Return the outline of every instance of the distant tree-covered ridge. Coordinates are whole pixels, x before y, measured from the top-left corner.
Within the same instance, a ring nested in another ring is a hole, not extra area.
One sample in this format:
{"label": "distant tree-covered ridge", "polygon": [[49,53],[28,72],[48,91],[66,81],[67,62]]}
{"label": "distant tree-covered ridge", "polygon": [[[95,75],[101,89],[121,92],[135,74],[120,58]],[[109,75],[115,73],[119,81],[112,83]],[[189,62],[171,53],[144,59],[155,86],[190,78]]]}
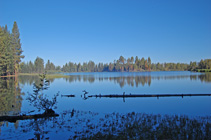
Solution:
{"label": "distant tree-covered ridge", "polygon": [[12,32],[8,31],[7,26],[8,25],[6,25],[2,27],[0,25],[0,76],[17,75],[19,71],[19,65],[21,61],[22,57],[23,59],[24,57],[22,54],[23,51],[21,47],[20,36],[20,35],[17,23],[15,22],[14,22],[12,30]]}
{"label": "distant tree-covered ridge", "polygon": [[62,66],[63,67],[57,66],[55,66],[49,59],[45,65],[44,64],[44,60],[38,56],[34,62],[31,61],[26,63],[22,62],[20,65],[21,70],[19,70],[23,73],[41,73],[45,71],[50,72],[62,71],[63,72],[125,72],[146,71],[188,71],[186,70],[193,71],[197,71],[202,69],[206,69],[210,70],[211,68],[211,59],[209,59],[201,60],[199,63],[195,62],[190,62],[190,64],[180,63],[153,63],[151,62],[151,58],[149,57],[146,59],[142,57],[141,59],[136,56],[134,60],[134,57],[130,57],[126,59],[122,56],[120,56],[118,60],[114,60],[113,63],[100,63],[96,64],[92,61],[82,63],[77,63],[69,62]]}

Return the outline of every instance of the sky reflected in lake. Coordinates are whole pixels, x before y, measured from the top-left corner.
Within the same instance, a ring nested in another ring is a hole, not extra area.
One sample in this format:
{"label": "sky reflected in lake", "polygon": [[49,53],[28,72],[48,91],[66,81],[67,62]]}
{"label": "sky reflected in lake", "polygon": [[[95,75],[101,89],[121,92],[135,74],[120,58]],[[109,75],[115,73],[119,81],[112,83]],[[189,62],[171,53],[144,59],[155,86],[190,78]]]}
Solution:
{"label": "sky reflected in lake", "polygon": [[[99,94],[103,95],[110,94],[117,94],[122,95],[124,91],[126,95],[127,94],[186,94],[211,93],[210,89],[211,85],[211,78],[210,74],[206,74],[187,72],[132,72],[130,73],[126,72],[120,73],[118,72],[114,73],[110,73],[70,73],[68,78],[64,78],[50,79],[51,83],[48,91],[45,92],[50,96],[59,92],[60,96],[58,97],[57,112],[61,112],[64,110],[72,109],[96,112],[103,113],[109,113],[116,112],[125,113],[133,111],[142,113],[165,114],[170,114],[172,115],[177,114],[193,116],[205,116],[211,114],[211,96],[199,97],[165,97],[155,98],[157,97],[149,98],[125,98],[127,99],[119,98],[89,98],[85,100],[83,97],[83,89],[90,93],[86,95],[94,95]],[[26,76],[18,79],[20,84],[22,79],[26,81],[21,84],[22,89],[25,93],[32,92],[32,82],[28,81]],[[28,111],[32,109],[32,107],[28,106],[28,102],[24,100],[22,107],[22,111]],[[60,95],[75,95],[75,98],[69,97],[63,97]]]}

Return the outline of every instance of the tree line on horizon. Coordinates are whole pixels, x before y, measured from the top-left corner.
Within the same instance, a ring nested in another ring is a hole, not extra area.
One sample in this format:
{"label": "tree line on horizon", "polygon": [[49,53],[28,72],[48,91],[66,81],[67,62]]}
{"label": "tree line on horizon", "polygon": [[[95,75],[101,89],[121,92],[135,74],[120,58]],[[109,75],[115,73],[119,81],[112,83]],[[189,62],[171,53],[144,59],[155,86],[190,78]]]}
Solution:
{"label": "tree line on horizon", "polygon": [[190,62],[190,64],[180,63],[153,63],[151,62],[151,58],[149,56],[146,60],[143,56],[141,59],[136,56],[135,59],[132,57],[127,58],[127,59],[122,56],[120,56],[118,60],[114,60],[114,62],[112,63],[99,63],[95,64],[94,61],[85,62],[81,64],[82,63],[77,63],[69,62],[62,66],[63,67],[57,66],[55,66],[55,64],[49,60],[48,60],[46,64],[44,64],[44,60],[42,58],[38,57],[36,58],[34,62],[30,61],[26,63],[22,62],[20,65],[20,72],[25,73],[43,73],[44,71],[51,72],[127,72],[148,71],[195,71],[198,69],[211,69],[211,59],[209,59],[201,60],[199,63],[195,62]]}
{"label": "tree line on horizon", "polygon": [[19,71],[21,59],[25,57],[22,54],[23,51],[22,50],[20,40],[20,35],[17,23],[15,21],[13,25],[12,31],[11,34],[7,27],[7,25],[0,27],[0,76],[17,75]]}
{"label": "tree line on horizon", "polygon": [[49,71],[47,72],[51,71],[55,72],[56,71],[61,71],[61,67],[59,66],[55,66],[52,62],[51,63],[49,59],[45,65],[44,64],[44,60],[42,58],[38,57],[37,57],[34,62],[30,61],[26,63],[24,62],[21,63],[20,66],[21,69],[20,70],[21,73],[44,73],[45,71]]}

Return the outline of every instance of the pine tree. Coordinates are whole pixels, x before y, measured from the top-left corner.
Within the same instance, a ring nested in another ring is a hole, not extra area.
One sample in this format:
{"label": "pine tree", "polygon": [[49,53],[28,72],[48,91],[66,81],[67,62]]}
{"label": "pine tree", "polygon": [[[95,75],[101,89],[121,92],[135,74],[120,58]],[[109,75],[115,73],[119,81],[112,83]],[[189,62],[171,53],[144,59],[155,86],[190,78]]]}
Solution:
{"label": "pine tree", "polygon": [[28,67],[29,73],[31,73],[35,72],[35,67],[32,61],[31,60],[28,64],[29,69]]}
{"label": "pine tree", "polygon": [[149,72],[151,69],[151,59],[152,58],[148,57],[148,66]]}
{"label": "pine tree", "polygon": [[144,70],[148,70],[148,65],[147,58],[144,62]]}
{"label": "pine tree", "polygon": [[38,57],[37,57],[34,63],[35,67],[37,73],[43,73],[44,71],[44,60],[42,58]]}
{"label": "pine tree", "polygon": [[4,32],[2,27],[0,27],[0,75],[4,75],[5,73],[5,53],[4,38]]}
{"label": "pine tree", "polygon": [[1,27],[0,30],[0,75],[3,75],[4,76],[13,74],[13,68],[14,68],[12,64],[13,55],[11,51],[11,37],[9,31],[7,29],[7,25],[4,26],[6,27]]}
{"label": "pine tree", "polygon": [[143,69],[145,69],[145,60],[143,56],[140,61],[140,67]]}
{"label": "pine tree", "polygon": [[51,65],[50,60],[48,60],[45,66],[45,70],[50,70],[50,63]]}
{"label": "pine tree", "polygon": [[17,23],[16,24],[16,20],[13,25],[12,32],[12,41],[13,49],[14,65],[14,71],[15,75],[17,75],[19,67],[19,63],[20,63],[22,58],[24,58],[24,55],[22,55],[22,51],[23,53],[21,46],[20,39],[20,35]]}

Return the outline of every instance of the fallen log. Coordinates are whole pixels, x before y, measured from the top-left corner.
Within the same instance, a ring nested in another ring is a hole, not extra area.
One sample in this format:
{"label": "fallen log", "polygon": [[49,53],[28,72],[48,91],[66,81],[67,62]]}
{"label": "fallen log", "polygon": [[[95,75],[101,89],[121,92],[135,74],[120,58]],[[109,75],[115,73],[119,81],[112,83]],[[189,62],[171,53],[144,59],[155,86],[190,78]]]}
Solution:
{"label": "fallen log", "polygon": [[101,97],[114,98],[127,98],[132,97],[130,98],[141,97],[176,97],[180,96],[178,97],[191,96],[211,96],[211,94],[132,94],[134,95],[130,94],[122,94],[124,95],[114,94],[104,95],[98,94],[100,95],[90,95],[88,96],[89,98],[94,97],[98,98],[96,97],[103,98]]}
{"label": "fallen log", "polygon": [[75,97],[75,95],[71,95],[73,94],[69,95],[61,95],[61,97]]}
{"label": "fallen log", "polygon": [[44,118],[51,117],[56,117],[60,115],[54,113],[52,114],[53,113],[49,114],[44,113],[42,114],[28,115],[13,116],[0,116],[0,123],[1,121],[16,122],[17,120],[21,120],[34,119]]}

